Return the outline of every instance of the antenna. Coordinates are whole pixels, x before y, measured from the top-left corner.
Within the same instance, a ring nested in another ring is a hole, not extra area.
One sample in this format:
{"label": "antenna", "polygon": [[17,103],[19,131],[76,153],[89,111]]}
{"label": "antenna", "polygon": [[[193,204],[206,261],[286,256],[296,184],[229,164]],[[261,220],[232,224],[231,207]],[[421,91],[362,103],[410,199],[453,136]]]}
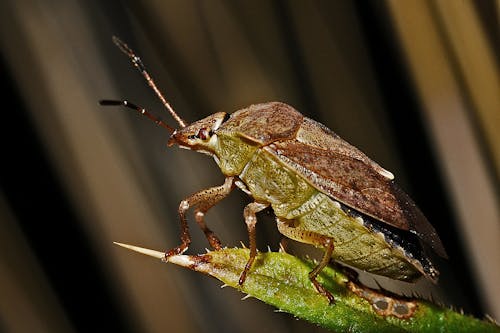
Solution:
{"label": "antenna", "polygon": [[[165,98],[158,88],[146,69],[142,61],[127,44],[122,41],[117,37],[113,35],[112,39],[121,51],[128,56],[133,64],[139,71],[146,80],[148,84],[152,89],[172,116],[179,124],[181,128],[186,127],[186,123],[174,110],[169,103]],[[148,113],[142,108],[137,107],[133,104],[123,101],[125,103],[105,104],[100,105],[123,105],[137,110],[156,122],[158,119]],[[116,101],[101,101],[104,102],[118,102]],[[132,104],[135,107],[131,107]],[[160,125],[164,127],[166,126]]]}
{"label": "antenna", "polygon": [[175,130],[175,129],[164,122],[147,111],[143,108],[136,105],[125,100],[101,100],[100,99],[99,104],[105,106],[110,106],[121,105],[127,107],[136,111],[145,116],[153,121],[158,125],[169,130],[172,134]]}

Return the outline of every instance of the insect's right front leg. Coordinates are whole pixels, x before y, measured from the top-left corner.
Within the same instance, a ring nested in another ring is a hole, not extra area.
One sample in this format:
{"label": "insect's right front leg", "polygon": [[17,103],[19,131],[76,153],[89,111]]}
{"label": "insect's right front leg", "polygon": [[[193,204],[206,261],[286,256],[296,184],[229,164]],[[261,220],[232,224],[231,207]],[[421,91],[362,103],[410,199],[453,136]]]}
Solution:
{"label": "insect's right front leg", "polygon": [[216,250],[220,249],[221,245],[220,241],[217,237],[206,225],[204,220],[204,216],[207,211],[231,192],[234,187],[234,177],[227,177],[223,185],[199,191],[193,194],[187,198],[181,201],[178,212],[179,214],[181,226],[181,244],[165,253],[165,258],[167,259],[171,256],[181,254],[185,252],[191,242],[191,237],[189,231],[189,227],[185,216],[187,211],[192,207],[196,207],[195,214],[196,222],[203,231],[212,248]]}

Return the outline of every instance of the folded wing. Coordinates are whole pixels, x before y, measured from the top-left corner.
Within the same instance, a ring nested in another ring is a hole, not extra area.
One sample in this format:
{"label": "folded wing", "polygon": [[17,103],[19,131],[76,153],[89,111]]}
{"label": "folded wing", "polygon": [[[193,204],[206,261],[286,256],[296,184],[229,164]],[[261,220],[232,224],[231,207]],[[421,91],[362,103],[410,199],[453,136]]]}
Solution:
{"label": "folded wing", "polygon": [[296,171],[300,174],[319,190],[351,208],[397,228],[417,234],[422,241],[427,244],[440,256],[446,257],[446,252],[435,230],[411,199],[386,175],[377,168],[381,168],[362,154],[343,153],[350,150],[345,149],[349,144],[335,135],[334,140],[339,142],[339,145],[322,147],[301,142],[297,140],[277,141],[264,148],[275,156],[285,165]]}

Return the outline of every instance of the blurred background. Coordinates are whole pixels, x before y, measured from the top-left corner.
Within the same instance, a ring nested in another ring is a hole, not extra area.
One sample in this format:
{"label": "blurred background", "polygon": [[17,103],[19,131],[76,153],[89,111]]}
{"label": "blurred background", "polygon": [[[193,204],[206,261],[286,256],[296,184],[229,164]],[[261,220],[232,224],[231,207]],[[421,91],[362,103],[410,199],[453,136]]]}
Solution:
{"label": "blurred background", "polygon": [[[443,275],[437,288],[423,282],[414,287],[449,305],[482,318],[486,313],[500,320],[500,231],[499,204],[500,153],[499,2],[494,0],[467,1],[395,0],[379,1],[195,1],[4,0],[0,2],[0,59],[2,87],[2,146],[0,214],[0,332],[266,332],[325,332],[252,299],[241,301],[242,293],[220,287],[220,282],[116,247],[111,242],[120,241],[163,251],[179,244],[178,203],[192,192],[224,182],[213,160],[205,156],[165,146],[169,133],[129,110],[99,107],[97,100],[127,98],[175,125],[128,59],[111,43],[111,35],[119,36],[138,52],[163,92],[186,121],[194,121],[217,111],[232,112],[253,103],[278,100],[291,104],[307,116],[322,122],[396,175],[397,182],[413,197],[439,233],[451,259],[436,261]],[[206,216],[208,223],[228,247],[248,241],[241,211],[250,199],[236,190]],[[280,238],[271,215],[261,214],[257,232],[259,248],[277,250]],[[193,243],[188,253],[200,253],[208,246],[203,235],[192,222]],[[385,288],[404,288],[390,281],[376,278]]]}

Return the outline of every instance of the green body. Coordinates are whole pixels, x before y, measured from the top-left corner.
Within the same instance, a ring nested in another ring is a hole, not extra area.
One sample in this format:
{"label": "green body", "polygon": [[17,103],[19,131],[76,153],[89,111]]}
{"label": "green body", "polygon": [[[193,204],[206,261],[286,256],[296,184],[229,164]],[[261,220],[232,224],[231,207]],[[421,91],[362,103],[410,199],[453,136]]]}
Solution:
{"label": "green body", "polygon": [[[319,191],[304,178],[295,171],[281,162],[263,147],[252,144],[233,136],[219,135],[213,148],[220,168],[226,176],[238,176],[256,201],[270,204],[278,218],[292,220],[294,227],[302,230],[311,231],[331,238],[335,241],[334,259],[362,270],[400,280],[412,280],[422,274],[405,257],[401,249],[392,247],[385,240],[382,234],[373,232],[364,226],[361,218],[350,216],[343,211],[340,204],[325,194]],[[304,239],[294,239],[303,243]]]}

